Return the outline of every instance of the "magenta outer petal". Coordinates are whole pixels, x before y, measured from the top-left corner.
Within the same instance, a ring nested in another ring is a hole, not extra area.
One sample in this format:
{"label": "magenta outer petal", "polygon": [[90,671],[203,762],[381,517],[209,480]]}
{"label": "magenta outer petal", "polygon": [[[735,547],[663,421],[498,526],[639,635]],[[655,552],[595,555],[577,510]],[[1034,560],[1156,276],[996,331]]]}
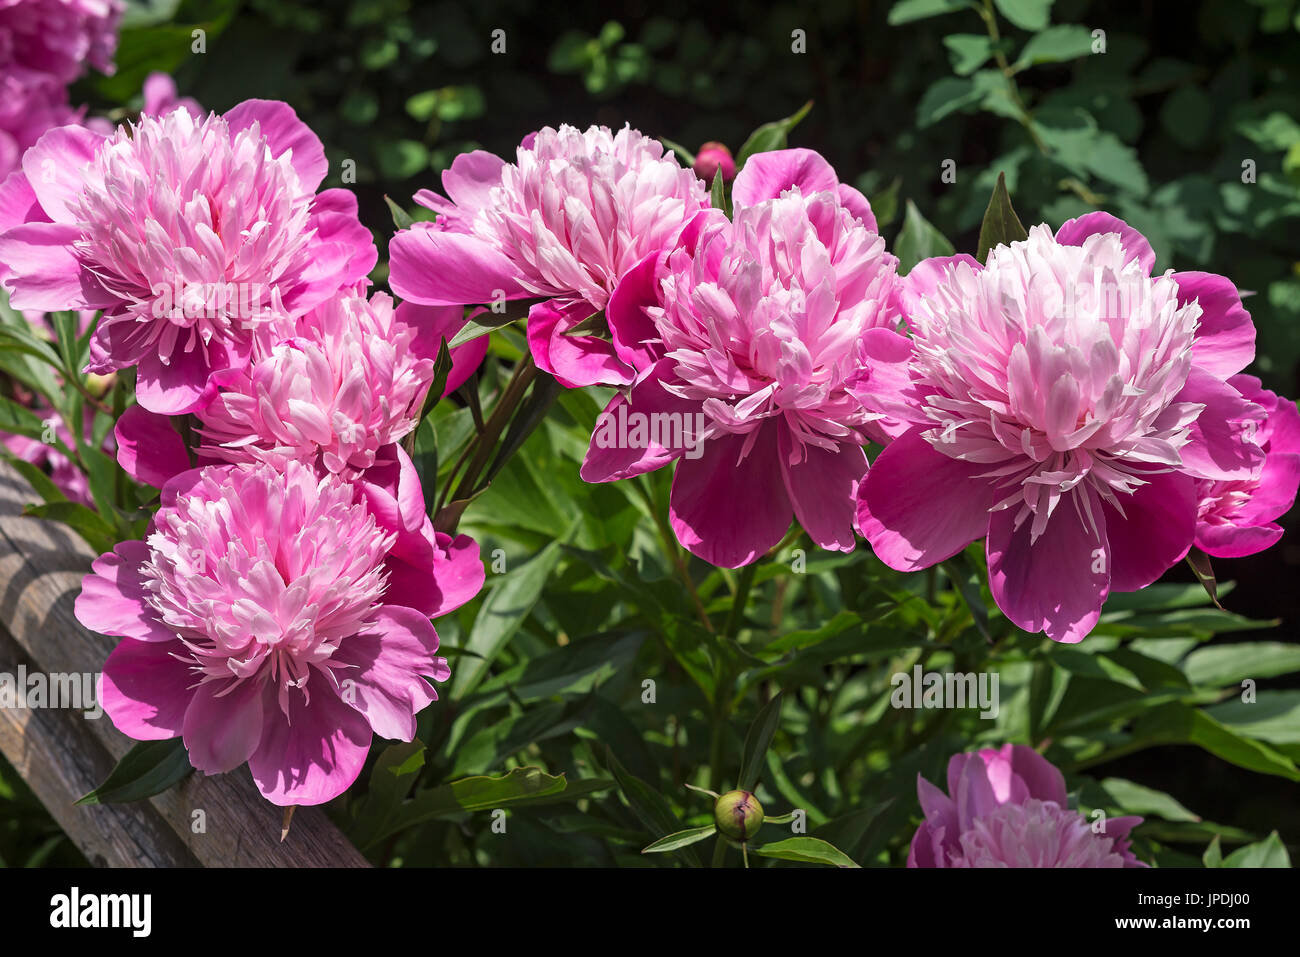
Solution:
{"label": "magenta outer petal", "polygon": [[1108,213],[1097,211],[1065,222],[1055,233],[1056,241],[1062,245],[1081,246],[1088,237],[1099,234],[1118,233],[1126,255],[1126,263],[1136,258],[1149,274],[1154,267],[1156,257],[1149,243],[1141,233],[1123,221]]}
{"label": "magenta outer petal", "polygon": [[780,434],[780,452],[783,478],[797,520],[814,541],[823,549],[850,552],[856,547],[854,527],[857,488],[867,470],[867,460],[864,451],[856,445],[844,445],[834,452],[812,445],[804,446],[804,459],[799,464],[790,464],[791,441],[788,429],[782,427]]}
{"label": "magenta outer petal", "polygon": [[[693,447],[698,449],[702,437],[693,434],[701,408],[700,401],[680,398],[664,388],[664,384],[674,382],[672,360],[663,359],[645,373],[627,394],[616,394],[597,420],[589,447],[580,470],[581,479],[590,483],[608,482],[627,478],[657,469],[680,457]],[[625,414],[629,417],[635,415],[648,417],[664,414],[683,424],[683,446],[670,448],[659,442],[647,441],[643,447],[628,447],[617,427]],[[708,442],[702,447],[707,455]]]}
{"label": "magenta outer petal", "polygon": [[160,489],[172,477],[192,467],[184,442],[167,417],[152,413],[138,405],[133,405],[124,412],[115,426],[116,452],[118,463],[133,479]]}
{"label": "magenta outer petal", "polygon": [[460,535],[453,538],[441,532],[436,533],[437,551],[434,561],[434,571],[438,592],[438,600],[429,612],[430,617],[438,617],[449,613],[474,598],[481,590],[485,581],[485,574],[478,543],[468,535]]}
{"label": "magenta outer petal", "polygon": [[993,496],[991,485],[976,476],[988,470],[988,466],[962,462],[937,452],[915,429],[901,435],[880,454],[858,489],[858,527],[882,562],[904,572],[927,567],[952,556],[986,533]]}
{"label": "magenta outer petal", "polygon": [[1243,305],[1237,287],[1223,276],[1201,272],[1174,272],[1172,277],[1179,287],[1178,297],[1180,304],[1195,300],[1199,303],[1202,313],[1193,346],[1193,360],[1196,365],[1217,377],[1225,379],[1239,372],[1252,362],[1255,356],[1256,331],[1249,314]]}
{"label": "magenta outer petal", "polygon": [[504,159],[487,151],[476,150],[457,155],[450,168],[442,173],[442,182],[448,196],[460,214],[471,216],[478,210],[490,204],[490,190],[501,183],[502,170],[507,165]]}
{"label": "magenta outer petal", "polygon": [[179,640],[164,642],[143,642],[127,639],[118,644],[105,662],[100,690],[100,699],[105,711],[119,731],[137,740],[158,740],[181,736],[186,711],[190,702],[195,677],[188,665],[176,659],[189,653]]}
{"label": "magenta outer petal", "polygon": [[[148,411],[164,416],[188,414],[204,408],[215,398],[217,387],[211,379],[214,370],[199,348],[187,353],[179,345],[168,363],[164,363],[156,352],[145,353],[138,364],[137,401]],[[209,347],[215,356],[221,352],[214,341]]]}
{"label": "magenta outer petal", "polygon": [[287,151],[291,151],[291,162],[305,193],[314,193],[328,172],[328,162],[321,141],[286,102],[250,99],[240,103],[223,115],[232,134],[249,128],[256,122],[267,141],[273,157],[278,158]]}
{"label": "magenta outer petal", "polygon": [[910,363],[914,353],[912,339],[888,329],[877,328],[866,330],[859,341],[860,372],[849,385],[849,390],[868,412],[883,414],[886,418],[873,423],[890,439],[896,438],[908,429],[918,416],[919,398],[912,395]]}
{"label": "magenta outer petal", "polygon": [[397,233],[390,241],[390,287],[400,298],[428,305],[458,305],[491,303],[501,297],[508,299],[527,298],[530,294],[519,285],[516,268],[504,254],[484,241],[468,235],[421,226],[416,226]]}
{"label": "magenta outer petal", "polygon": [[3,264],[5,286],[10,292],[10,303],[15,309],[48,312],[70,309],[99,308],[112,303],[94,280],[83,273],[72,246],[81,236],[80,229],[74,225],[34,222],[15,227],[0,235],[0,260]]}
{"label": "magenta outer petal", "polygon": [[[397,306],[395,316],[398,322],[415,327],[419,337],[413,345],[421,350],[421,355],[435,360],[443,340],[450,342],[467,322],[463,306],[431,306],[410,302],[402,302]],[[447,396],[464,384],[481,364],[488,351],[490,336],[484,335],[450,349],[452,363],[442,395]],[[475,315],[487,310],[477,310]]]}
{"label": "magenta outer petal", "polygon": [[1198,478],[1217,480],[1246,479],[1256,474],[1264,462],[1264,453],[1257,443],[1246,440],[1255,434],[1258,424],[1265,419],[1264,409],[1246,399],[1232,386],[1193,365],[1184,387],[1174,399],[1178,402],[1203,403],[1206,407],[1190,428],[1190,438],[1180,451],[1184,471]]}
{"label": "magenta outer petal", "polygon": [[659,304],[656,281],[661,253],[656,251],[645,257],[623,274],[611,295],[605,311],[615,353],[626,364],[639,372],[654,364],[664,353],[656,326],[645,310]]}
{"label": "magenta outer petal", "polygon": [[22,162],[23,171],[45,214],[53,222],[71,224],[76,223],[76,216],[69,207],[83,191],[82,176],[85,169],[92,161],[105,137],[81,126],[71,125],[48,130],[24,154]]}
{"label": "magenta outer petal", "polygon": [[970,829],[975,821],[995,810],[1000,803],[989,778],[987,766],[983,757],[977,753],[965,753],[952,756],[948,768],[949,791],[956,806],[959,831],[963,832]]}
{"label": "magenta outer petal", "polygon": [[265,682],[256,677],[240,683],[231,690],[229,681],[208,681],[196,688],[184,717],[183,734],[191,765],[197,770],[209,774],[224,773],[240,767],[251,757],[261,739],[267,710],[271,711],[270,720],[277,720],[274,690]]}
{"label": "magenta outer petal", "polygon": [[867,198],[857,189],[847,184],[840,184],[837,191],[840,203],[846,209],[865,226],[872,232],[879,233],[878,224]]}
{"label": "magenta outer petal", "polygon": [[674,478],[670,498],[670,522],[680,542],[695,555],[714,565],[734,568],[751,563],[779,543],[791,524],[792,506],[779,472],[777,424],[769,422],[760,426],[758,438],[743,460],[739,457],[747,436],[726,435],[705,441],[703,455],[697,459],[680,458]]}
{"label": "magenta outer petal", "polygon": [[1023,745],[1004,745],[1000,753],[1003,758],[1009,760],[1013,773],[1024,782],[1028,797],[1046,801],[1053,801],[1063,808],[1069,804],[1064,776],[1059,769],[1031,747]]}
{"label": "magenta outer petal", "polygon": [[15,170],[0,185],[0,233],[27,222],[49,222],[49,218],[42,208],[24,173],[20,170]]}
{"label": "magenta outer petal", "polygon": [[1124,516],[1107,503],[1105,509],[1112,591],[1121,592],[1135,591],[1156,581],[1167,570],[1185,557],[1193,542],[1197,512],[1195,484],[1190,477],[1175,473],[1157,473],[1147,476],[1149,483],[1122,500]]}
{"label": "magenta outer petal", "polygon": [[538,367],[554,376],[565,388],[579,388],[594,385],[628,385],[635,377],[634,370],[619,359],[610,341],[594,335],[570,335],[570,331],[597,311],[589,303],[582,301],[562,303],[558,299],[536,304],[530,309],[527,324],[527,335],[532,355]]}
{"label": "magenta outer petal", "polygon": [[1101,535],[1094,534],[1079,513],[1072,499],[1061,500],[1037,541],[1030,545],[1031,516],[1015,529],[1015,507],[992,513],[986,546],[990,589],[999,607],[1012,622],[1028,632],[1044,632],[1054,640],[1073,644],[1083,639],[1095,625],[1110,587],[1110,561],[1098,562],[1108,551],[1101,505],[1095,499],[1091,506]]}
{"label": "magenta outer petal", "polygon": [[1284,531],[1281,526],[1271,523],[1249,526],[1238,526],[1204,523],[1196,527],[1195,546],[1210,556],[1225,558],[1237,558],[1259,553],[1273,546],[1283,537]]}
{"label": "magenta outer petal", "polygon": [[342,265],[334,268],[331,274],[323,276],[309,271],[306,278],[310,281],[320,282],[338,289],[363,281],[377,263],[378,253],[371,231],[359,221],[356,195],[349,189],[337,188],[323,191],[316,196],[309,219],[309,225],[316,230],[316,246],[328,245],[331,249],[327,258]]}
{"label": "magenta outer petal", "polygon": [[371,631],[353,636],[341,644],[335,660],[355,666],[339,672],[344,700],[365,717],[375,734],[385,738],[407,741],[414,739],[416,729],[415,715],[438,697],[423,675],[442,681],[451,676],[446,661],[434,655],[438,646],[438,636],[428,618],[413,609],[396,606],[386,606],[378,612]]}
{"label": "magenta outer petal", "polygon": [[825,191],[838,191],[839,183],[834,168],[819,154],[809,149],[786,149],[757,153],[749,157],[735,179],[732,188],[732,201],[735,208],[740,209],[776,198],[792,187],[798,187],[804,195]]}
{"label": "magenta outer petal", "polygon": [[98,557],[92,565],[92,572],[83,578],[82,587],[74,603],[74,614],[83,625],[100,634],[133,639],[143,642],[169,642],[176,636],[161,623],[147,602],[149,594],[140,575],[140,566],[149,559],[150,551],[146,543],[132,540],[119,543],[114,550]]}
{"label": "magenta outer petal", "polygon": [[330,679],[317,671],[310,676],[311,698],[308,706],[302,692],[291,690],[288,694],[288,718],[278,708],[266,716],[263,734],[256,751],[249,760],[250,771],[262,795],[276,805],[314,805],[327,802],[345,791],[357,778],[365,762],[372,737],[371,729],[364,716],[345,703],[328,683]]}

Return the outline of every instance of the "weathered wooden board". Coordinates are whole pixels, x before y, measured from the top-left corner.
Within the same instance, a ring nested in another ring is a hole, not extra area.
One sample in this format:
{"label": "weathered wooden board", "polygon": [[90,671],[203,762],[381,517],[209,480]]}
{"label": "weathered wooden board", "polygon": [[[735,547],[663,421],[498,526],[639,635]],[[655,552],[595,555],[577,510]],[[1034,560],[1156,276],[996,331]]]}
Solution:
{"label": "weathered wooden board", "polygon": [[[74,801],[100,783],[133,742],[116,730],[106,716],[93,721],[77,710],[0,708],[0,752],[14,765],[70,837],[94,864],[111,866],[324,867],[368,867],[368,863],[318,807],[297,810],[287,840],[280,842],[282,812],[258,795],[246,768],[222,776],[191,775],[183,784],[144,803],[74,808]],[[23,478],[0,461],[0,672],[14,674],[19,664],[46,673],[98,673],[117,640],[89,632],[75,618],[72,607],[82,579],[94,557],[86,543],[62,525],[20,516],[24,505],[39,500]]]}

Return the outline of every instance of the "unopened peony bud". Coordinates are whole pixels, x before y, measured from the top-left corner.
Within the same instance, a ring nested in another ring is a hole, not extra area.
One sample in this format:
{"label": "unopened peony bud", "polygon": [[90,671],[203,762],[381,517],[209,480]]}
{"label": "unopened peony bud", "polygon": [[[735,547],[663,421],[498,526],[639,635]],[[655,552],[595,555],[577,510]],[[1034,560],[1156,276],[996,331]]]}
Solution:
{"label": "unopened peony bud", "polygon": [[730,182],[736,174],[736,168],[734,160],[728,148],[720,142],[711,141],[702,145],[697,153],[693,167],[693,171],[706,182],[711,182],[720,168],[724,182]]}
{"label": "unopened peony bud", "polygon": [[764,821],[764,813],[761,805],[752,792],[736,790],[722,795],[715,804],[715,823],[720,833],[729,838],[739,841],[746,841],[752,838]]}

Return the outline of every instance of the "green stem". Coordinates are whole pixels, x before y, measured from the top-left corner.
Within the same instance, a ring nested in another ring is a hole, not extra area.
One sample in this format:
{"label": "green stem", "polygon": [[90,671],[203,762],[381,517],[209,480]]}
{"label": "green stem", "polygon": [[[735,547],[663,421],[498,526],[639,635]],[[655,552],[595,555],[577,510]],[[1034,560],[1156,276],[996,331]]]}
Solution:
{"label": "green stem", "polygon": [[[476,436],[471,445],[473,452],[465,471],[456,484],[456,490],[449,500],[456,501],[474,494],[480,475],[487,464],[498,440],[530,385],[539,374],[530,354],[526,355],[516,368],[502,395],[481,433]],[[455,474],[455,470],[448,478],[443,499],[439,503],[439,512],[446,503],[446,489],[451,487]]]}
{"label": "green stem", "polygon": [[730,611],[724,629],[724,635],[733,638],[737,636],[752,587],[757,568],[754,562],[742,568]]}

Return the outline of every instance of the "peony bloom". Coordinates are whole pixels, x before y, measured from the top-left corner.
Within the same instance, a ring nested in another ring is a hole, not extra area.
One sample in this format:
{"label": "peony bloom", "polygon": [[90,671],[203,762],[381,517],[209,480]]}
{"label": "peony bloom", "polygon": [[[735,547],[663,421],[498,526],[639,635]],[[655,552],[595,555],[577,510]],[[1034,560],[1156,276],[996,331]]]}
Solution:
{"label": "peony bloom", "polygon": [[[868,464],[861,448],[869,434],[882,437],[881,415],[868,413],[848,389],[858,370],[857,342],[870,329],[892,329],[898,321],[894,301],[897,259],[885,251],[883,240],[841,203],[834,178],[824,161],[809,163],[806,150],[754,156],[735,180],[735,223],[715,209],[700,215],[684,232],[681,245],[662,258],[641,263],[614,298],[607,313],[615,346],[642,372],[628,392],[614,397],[598,421],[581,473],[589,483],[622,479],[677,461],[669,517],[681,544],[712,564],[735,568],[750,563],[781,541],[794,515],[821,547],[846,551],[854,547],[853,496]],[[803,192],[801,180],[833,188]]]}
{"label": "peony bloom", "polygon": [[909,427],[880,454],[859,491],[859,526],[882,561],[899,570],[916,570],[947,558],[985,535],[991,589],[998,605],[1017,626],[1061,641],[1078,642],[1092,629],[1108,592],[1144,588],[1189,552],[1196,525],[1196,480],[1233,481],[1256,477],[1264,455],[1246,425],[1262,411],[1225,381],[1253,358],[1253,328],[1236,291],[1223,277],[1181,273],[1150,276],[1154,255],[1139,234],[1111,216],[1095,214],[1065,224],[1055,237],[1047,226],[1034,227],[1027,240],[992,250],[984,267],[968,256],[925,260],[904,279],[901,297],[914,341],[884,330],[870,332],[861,343],[868,370],[854,388],[866,406],[907,422]]}
{"label": "peony bloom", "polygon": [[1259,475],[1253,478],[1230,480],[1199,480],[1196,487],[1198,504],[1195,546],[1210,555],[1220,557],[1240,557],[1262,551],[1279,541],[1284,531],[1276,522],[1294,503],[1300,483],[1300,416],[1294,402],[1263,388],[1258,378],[1237,374],[1227,381],[1244,396],[1263,410],[1263,420],[1250,420],[1248,427],[1265,454],[1265,461]]}
{"label": "peony bloom", "polygon": [[104,73],[112,73],[118,26],[126,6],[119,0],[0,0],[0,182],[18,167],[22,154],[49,128],[80,122],[85,110],[75,110],[68,104],[67,85],[77,79],[88,65]]}
{"label": "peony bloom", "polygon": [[[194,768],[209,774],[228,772],[247,762],[261,794],[278,805],[319,804],[338,796],[358,777],[373,735],[408,741],[415,735],[415,715],[438,696],[427,680],[442,681],[450,674],[430,618],[451,611],[463,598],[420,609],[408,603],[410,581],[397,588],[389,561],[395,538],[356,497],[350,484],[292,462],[281,472],[268,465],[212,467],[185,472],[168,484],[146,540],[125,542],[95,562],[75,603],[79,621],[98,632],[123,638],[104,665],[100,700],[116,727],[139,741],[182,737]],[[441,581],[428,569],[421,586],[437,595]]]}
{"label": "peony bloom", "polygon": [[1146,868],[1131,852],[1129,834],[1144,819],[1134,816],[1107,819],[1100,834],[1079,812],[1068,808],[1065,782],[1059,770],[1030,747],[1009,744],[997,749],[954,755],[947,766],[948,795],[918,775],[918,795],[925,818],[913,838],[907,864],[910,868],[991,867]]}
{"label": "peony bloom", "polygon": [[101,374],[137,364],[137,398],[146,409],[167,415],[191,412],[212,400],[218,385],[293,329],[294,320],[338,291],[360,284],[377,259],[372,239],[356,217],[356,197],[345,189],[314,193],[328,167],[320,142],[285,103],[248,100],[224,115],[197,119],[181,107],[161,117],[147,116],[107,137],[74,126],[50,130],[23,156],[23,171],[0,185],[0,274],[16,308],[50,311],[73,308],[105,310],[92,341],[88,371]]}
{"label": "peony bloom", "polygon": [[635,264],[671,245],[687,221],[710,203],[705,185],[658,142],[626,127],[615,134],[601,126],[582,131],[563,124],[558,130],[546,128],[524,139],[512,164],[482,150],[460,155],[442,177],[448,199],[424,189],[414,198],[439,214],[436,222],[401,231],[390,241],[391,287],[402,299],[430,305],[483,304],[505,299],[544,298],[529,313],[528,336],[535,363],[567,386],[630,384],[634,374],[605,337],[576,328],[605,307],[624,276]]}

